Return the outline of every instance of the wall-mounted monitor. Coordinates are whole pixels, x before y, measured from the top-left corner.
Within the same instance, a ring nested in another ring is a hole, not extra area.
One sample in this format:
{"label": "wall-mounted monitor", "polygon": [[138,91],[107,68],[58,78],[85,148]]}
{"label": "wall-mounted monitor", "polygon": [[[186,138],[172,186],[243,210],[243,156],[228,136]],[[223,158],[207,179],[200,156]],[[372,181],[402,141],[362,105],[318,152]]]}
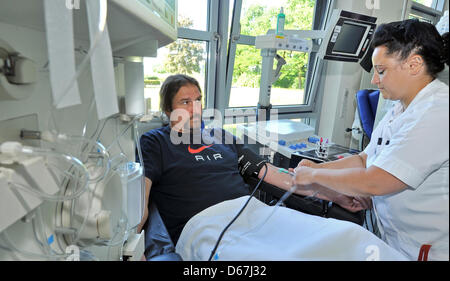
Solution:
{"label": "wall-mounted monitor", "polygon": [[319,53],[320,57],[327,60],[331,60],[355,62],[359,62],[369,48],[372,37],[376,27],[376,19],[377,18],[338,9],[333,11],[332,15],[327,26],[326,34],[320,46]]}

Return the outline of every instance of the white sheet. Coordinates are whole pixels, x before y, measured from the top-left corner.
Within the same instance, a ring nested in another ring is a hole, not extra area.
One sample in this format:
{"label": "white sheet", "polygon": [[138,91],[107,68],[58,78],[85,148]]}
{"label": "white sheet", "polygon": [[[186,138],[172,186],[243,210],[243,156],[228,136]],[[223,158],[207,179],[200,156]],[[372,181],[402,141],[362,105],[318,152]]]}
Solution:
{"label": "white sheet", "polygon": [[[268,206],[253,197],[245,210],[226,232],[216,252],[219,260],[268,260],[387,260],[407,260],[404,256],[370,232],[358,225],[350,222],[309,215],[284,207],[279,207],[266,223],[262,224],[272,212],[274,207]],[[225,201],[206,209],[190,219],[184,228],[176,246],[176,251],[185,261],[207,260],[222,230],[232,219],[247,200],[249,196],[244,196],[233,200]]]}

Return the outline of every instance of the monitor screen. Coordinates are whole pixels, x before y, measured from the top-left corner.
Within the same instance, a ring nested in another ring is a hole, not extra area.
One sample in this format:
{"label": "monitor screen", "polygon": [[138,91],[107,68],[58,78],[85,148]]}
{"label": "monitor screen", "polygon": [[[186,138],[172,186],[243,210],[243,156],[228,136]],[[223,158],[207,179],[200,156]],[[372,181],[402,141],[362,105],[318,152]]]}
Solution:
{"label": "monitor screen", "polygon": [[339,9],[334,9],[327,25],[326,32],[320,45],[318,53],[319,57],[325,60],[343,61],[350,62],[359,62],[367,52],[374,32],[376,27],[376,18],[361,14],[346,11]]}
{"label": "monitor screen", "polygon": [[332,52],[352,54],[358,55],[356,53],[366,31],[368,26],[354,24],[349,22],[344,22],[341,28],[341,30],[333,48]]}

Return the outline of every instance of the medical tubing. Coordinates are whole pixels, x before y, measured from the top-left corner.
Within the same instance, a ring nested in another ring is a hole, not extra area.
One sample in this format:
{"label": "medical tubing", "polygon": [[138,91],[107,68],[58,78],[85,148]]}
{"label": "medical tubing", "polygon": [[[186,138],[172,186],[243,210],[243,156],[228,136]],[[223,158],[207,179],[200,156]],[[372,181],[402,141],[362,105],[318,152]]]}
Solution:
{"label": "medical tubing", "polygon": [[[48,150],[41,149],[37,148],[27,147],[23,147],[22,153],[34,155],[39,156],[55,156],[63,158],[66,161],[70,162],[73,166],[78,168],[80,175],[84,175],[84,177],[77,177],[80,178],[84,178],[84,181],[82,183],[82,188],[79,188],[76,192],[69,195],[57,196],[45,193],[29,186],[24,185],[14,182],[8,182],[9,186],[16,187],[32,194],[42,199],[49,201],[60,201],[71,200],[77,198],[83,194],[87,190],[89,181],[89,174],[85,166],[76,158],[69,155],[61,154]],[[76,181],[79,182],[78,178]]]}
{"label": "medical tubing", "polygon": [[9,186],[11,187],[20,189],[25,191],[41,199],[48,201],[56,202],[70,200],[74,199],[80,196],[85,191],[81,189],[76,193],[70,195],[64,196],[53,196],[37,190],[29,186],[20,184],[15,182],[8,182]]}
{"label": "medical tubing", "polygon": [[[110,252],[112,247],[120,245],[120,251],[119,249],[120,256],[120,260],[122,260],[123,254],[123,247],[129,235],[128,226],[128,217],[122,211],[121,214],[121,218],[120,218],[117,230],[114,232],[113,236],[108,243],[105,243],[106,246],[108,246],[107,253],[107,258],[110,259]],[[119,241],[115,241],[113,240],[117,237],[123,237]],[[125,227],[122,226],[125,224]]]}
{"label": "medical tubing", "polygon": [[[88,208],[85,215],[83,219],[83,221],[79,228],[77,229],[77,233],[72,243],[73,244],[79,243],[78,242],[80,238],[80,235],[86,225],[93,202],[92,198],[95,196],[95,193],[97,189],[99,182],[97,182],[94,187],[91,193],[88,194],[89,199],[89,203]],[[72,202],[70,216],[70,221],[72,221],[74,211],[74,207],[76,202]],[[113,175],[112,173],[109,173],[108,176],[110,178],[106,178],[105,182],[107,183]]]}
{"label": "medical tubing", "polygon": [[[35,232],[36,231],[35,227],[38,227],[37,231],[39,231],[40,239],[37,238],[37,242],[41,245],[43,252],[54,259],[60,257],[65,257],[65,255],[64,254],[56,253],[55,252],[50,246],[52,242],[48,241],[48,237],[47,233],[45,229],[45,225],[42,213],[42,211],[41,207],[37,207],[36,210],[35,215],[32,219],[32,223],[34,223],[33,227]],[[37,237],[36,233],[35,234],[36,238]]]}
{"label": "medical tubing", "polygon": [[46,237],[42,235],[42,232],[40,232],[40,227],[38,231],[38,226],[34,215],[31,220],[34,237],[35,239],[38,243],[42,251],[43,249],[44,253],[48,253],[49,252],[44,249],[44,246],[41,240],[42,240],[41,237]]}
{"label": "medical tubing", "polygon": [[[96,141],[94,142],[97,147],[97,153],[99,154],[105,159],[106,163],[104,170],[99,177],[95,178],[94,179],[90,178],[90,183],[97,183],[103,180],[109,172],[110,170],[110,161],[109,154],[106,150],[106,149],[100,142]],[[86,145],[84,149],[83,147],[83,150],[86,149]],[[93,141],[91,140],[89,139],[89,141]]]}
{"label": "medical tubing", "polygon": [[[96,127],[95,131],[94,131],[90,137],[90,139],[93,139],[97,134],[96,141],[99,141],[99,139],[104,128],[106,124],[110,119],[114,119],[118,117],[119,115],[120,114],[115,114],[106,118],[99,132],[99,128],[101,120],[97,120]],[[82,136],[83,138],[86,134],[87,128],[87,124],[89,123],[91,114],[94,111],[95,107],[94,108],[95,102],[95,95],[92,95],[90,105],[86,118],[85,122],[83,123]]]}
{"label": "medical tubing", "polygon": [[[89,183],[94,183],[99,182],[109,173],[110,169],[110,164],[109,155],[104,146],[99,142],[83,136],[72,136],[63,134],[59,134],[55,137],[49,132],[44,132],[42,135],[42,140],[56,145],[61,144],[65,145],[69,141],[74,141],[79,143],[79,155],[75,156],[83,163],[88,164],[88,158],[98,157],[99,156],[104,159],[106,163],[104,169],[100,175],[95,178],[89,177]],[[95,148],[96,152],[92,153],[88,152],[85,158],[84,153],[89,149]]]}
{"label": "medical tubing", "polygon": [[[92,95],[88,110],[87,114],[86,115],[86,120],[83,125],[81,137],[85,137],[86,132],[87,128],[87,124],[90,119],[90,113],[93,111],[95,102],[94,95]],[[99,121],[99,119],[97,122],[97,126],[96,130],[97,132]]]}
{"label": "medical tubing", "polygon": [[114,119],[118,117],[117,115],[113,115],[108,117],[107,117],[103,123],[102,126],[99,131],[97,130],[95,131],[91,137],[91,138],[95,138],[94,137],[97,133],[98,131],[98,134],[96,140],[99,141],[101,135],[108,121]]}
{"label": "medical tubing", "polygon": [[[98,186],[99,182],[97,182],[94,187],[91,193],[88,194],[89,198],[89,203],[88,208],[82,222],[81,226],[77,229],[77,233],[72,243],[72,244],[76,244],[79,240],[80,239],[80,235],[82,232],[87,222],[91,209],[93,202],[92,197],[94,196]],[[126,160],[127,162],[127,158],[124,154],[120,154],[110,159],[111,167],[112,165],[111,169],[113,169],[122,162],[123,161],[121,161],[116,164],[115,161],[116,158],[120,157]],[[106,183],[108,183],[110,179],[113,175],[111,172],[105,180]],[[73,208],[70,214],[71,221],[72,220],[73,214]],[[73,201],[72,206],[74,206],[75,202],[74,203]]]}
{"label": "medical tubing", "polygon": [[41,208],[39,207],[37,208],[36,209],[35,214],[32,218],[32,222],[33,230],[35,233],[35,238],[44,253],[50,256],[51,254],[51,249],[47,240],[47,236],[45,231],[44,222],[42,216]]}
{"label": "medical tubing", "polygon": [[[129,125],[122,131],[120,135],[116,137],[116,138],[108,147],[105,151],[106,152],[117,142],[119,138],[123,136],[129,128],[133,125],[138,126],[136,125],[135,125],[137,121],[143,114],[141,114],[136,116],[131,120]],[[83,220],[83,222],[81,226],[78,231],[73,243],[77,243],[80,238],[79,236],[85,226],[92,204],[92,200],[91,199],[86,214],[86,215]],[[142,154],[138,139],[138,131],[136,126],[135,128],[135,142],[137,138],[137,144],[140,161],[142,169],[143,169],[143,161]],[[141,187],[143,183],[144,195],[140,197],[143,198],[144,202],[143,206],[142,215],[144,214],[145,207],[145,179],[146,178],[142,177],[142,180]],[[96,184],[92,193],[93,194],[95,194],[95,190],[97,189],[97,184]],[[111,164],[112,160],[108,161],[109,167],[111,170]],[[109,120],[105,120],[105,122],[101,130],[103,130],[105,123]],[[71,211],[71,218],[73,214]],[[124,154],[119,154],[122,155]],[[141,191],[142,193],[142,188]]]}
{"label": "medical tubing", "polygon": [[141,216],[140,221],[142,221],[144,215],[145,209],[145,201],[146,190],[145,173],[143,160],[142,151],[140,144],[138,127],[138,123],[136,120],[134,123],[134,138],[136,147],[138,152],[140,167],[142,169],[141,184],[141,205],[142,207],[141,212]]}
{"label": "medical tubing", "polygon": [[[82,223],[78,229],[77,229],[75,238],[74,239],[71,243],[71,244],[75,244],[79,241],[80,237],[80,235],[82,232],[83,231],[88,219],[90,210],[91,210],[93,200],[92,199],[94,195],[98,185],[98,183],[96,183],[91,193],[88,193],[89,201],[88,209],[87,210]],[[74,214],[74,208],[73,208],[76,202],[74,201],[73,200],[71,207],[72,207],[70,213],[70,221],[72,222]]]}
{"label": "medical tubing", "polygon": [[96,35],[87,54],[79,65],[75,74],[72,78],[63,92],[63,94],[55,101],[51,110],[48,125],[50,124],[50,118],[54,123],[55,129],[59,132],[55,118],[55,111],[58,104],[65,98],[76,81],[81,74],[84,70],[93,53],[97,47],[99,42],[101,38],[105,32],[106,23],[107,5],[107,0],[99,0],[100,4],[99,15],[99,21],[98,28],[99,26],[99,31]]}
{"label": "medical tubing", "polygon": [[131,120],[127,126],[120,134],[120,135],[115,138],[112,142],[106,149],[106,151],[109,151],[118,140],[121,137],[127,132],[130,127],[134,125],[134,122],[143,116],[145,115],[143,114],[138,114]]}
{"label": "medical tubing", "polygon": [[264,165],[266,168],[264,174],[259,181],[250,196],[246,202],[237,214],[230,222],[222,231],[212,251],[211,252],[210,256],[207,261],[211,261],[219,245],[219,244],[223,237],[225,233],[228,229],[240,215],[244,210],[252,198],[262,182],[266,176],[268,169],[267,161],[264,161]]}
{"label": "medical tubing", "polygon": [[[114,135],[118,135],[119,129],[118,130],[119,126],[119,123],[117,117],[115,120],[114,133]],[[124,152],[122,145],[121,147],[120,139],[117,140],[117,144],[119,148],[119,149],[123,154]]]}
{"label": "medical tubing", "polygon": [[[119,153],[119,154],[111,158],[111,169],[114,170],[118,169],[119,165],[123,164],[128,162],[128,158],[127,157],[124,153]],[[118,158],[122,158],[118,160],[117,160]]]}
{"label": "medical tubing", "polygon": [[[72,244],[76,244],[79,240],[80,239],[80,235],[86,225],[93,202],[92,197],[94,196],[98,186],[99,182],[97,182],[94,187],[91,193],[88,194],[89,198],[89,203],[88,208],[82,222],[81,226],[77,229],[77,233],[72,243]],[[115,160],[119,157],[120,157],[126,161],[128,160],[125,155],[121,153],[121,154],[118,155],[110,159],[110,168],[114,170],[119,164],[123,162],[122,160],[115,164]],[[106,183],[108,183],[110,179],[113,175],[112,173],[109,173],[107,178],[105,180]],[[73,209],[70,215],[71,219],[72,221],[73,213]],[[72,206],[76,203],[74,202],[73,201]]]}
{"label": "medical tubing", "polygon": [[[89,138],[90,139],[94,139],[94,138],[97,134],[99,130],[101,120],[97,120],[96,126],[95,130]],[[99,138],[96,138],[96,141],[99,141]],[[87,123],[88,121],[87,119],[85,124],[86,124],[87,127]],[[93,97],[92,98],[93,100]]]}
{"label": "medical tubing", "polygon": [[42,259],[51,260],[57,258],[64,258],[68,256],[67,254],[46,254],[29,252],[21,249],[17,248],[14,243],[10,238],[6,230],[5,230],[0,233],[0,238],[2,238],[4,245],[0,244],[0,248],[4,249],[8,251],[28,257],[32,259]]}

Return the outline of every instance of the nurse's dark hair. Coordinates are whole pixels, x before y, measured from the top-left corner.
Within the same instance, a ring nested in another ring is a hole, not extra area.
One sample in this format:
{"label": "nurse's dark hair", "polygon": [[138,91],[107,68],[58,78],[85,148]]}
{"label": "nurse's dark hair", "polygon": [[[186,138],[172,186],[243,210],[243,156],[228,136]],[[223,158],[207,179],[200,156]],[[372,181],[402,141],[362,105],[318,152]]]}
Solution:
{"label": "nurse's dark hair", "polygon": [[172,75],[166,78],[161,87],[159,92],[160,96],[160,107],[161,111],[166,112],[170,112],[173,110],[172,106],[172,102],[175,96],[181,87],[188,85],[193,85],[197,87],[201,94],[201,90],[198,82],[195,78],[182,74],[175,74],[177,75]]}
{"label": "nurse's dark hair", "polygon": [[416,19],[381,24],[376,31],[372,43],[373,48],[381,46],[386,46],[388,55],[399,55],[401,60],[406,59],[413,52],[421,56],[425,63],[428,72],[432,77],[436,77],[438,73],[444,69],[445,64],[449,65],[448,48],[449,43],[448,38],[448,32],[441,36],[433,24],[422,22]]}

